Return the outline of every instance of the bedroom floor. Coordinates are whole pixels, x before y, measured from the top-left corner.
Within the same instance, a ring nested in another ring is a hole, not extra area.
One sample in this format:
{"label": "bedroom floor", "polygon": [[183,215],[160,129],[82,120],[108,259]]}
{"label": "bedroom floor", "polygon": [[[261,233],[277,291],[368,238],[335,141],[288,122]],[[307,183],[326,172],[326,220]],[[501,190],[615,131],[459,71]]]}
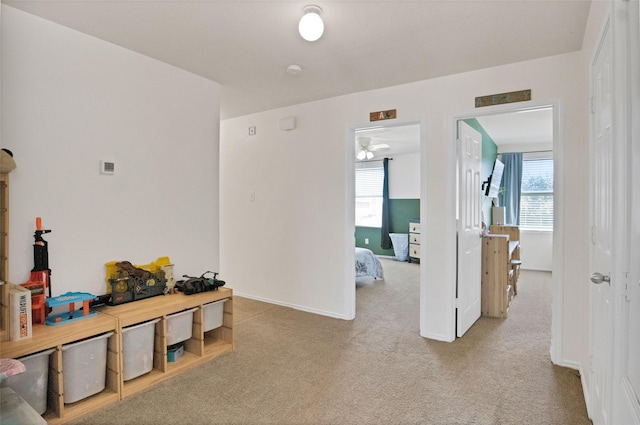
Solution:
{"label": "bedroom floor", "polygon": [[523,271],[508,320],[481,317],[464,337],[448,344],[419,337],[419,265],[382,259],[386,279],[358,284],[357,289],[357,318],[352,321],[338,320],[235,296],[236,351],[71,423],[77,424],[343,424],[589,424],[578,372],[551,365],[549,357],[551,302],[549,273]]}

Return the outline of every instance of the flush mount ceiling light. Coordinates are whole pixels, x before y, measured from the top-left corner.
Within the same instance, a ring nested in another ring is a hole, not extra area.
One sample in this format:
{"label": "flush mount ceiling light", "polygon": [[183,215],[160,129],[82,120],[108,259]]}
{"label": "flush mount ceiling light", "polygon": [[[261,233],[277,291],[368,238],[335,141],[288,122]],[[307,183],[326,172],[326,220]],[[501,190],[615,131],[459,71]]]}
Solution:
{"label": "flush mount ceiling light", "polygon": [[320,15],[322,13],[322,9],[318,6],[314,5],[308,5],[303,8],[303,15],[299,23],[299,32],[303,39],[310,41],[316,41],[322,36],[324,29],[324,24]]}
{"label": "flush mount ceiling light", "polygon": [[288,74],[293,75],[298,75],[302,72],[302,68],[298,65],[294,64],[290,65],[289,65],[286,70]]}

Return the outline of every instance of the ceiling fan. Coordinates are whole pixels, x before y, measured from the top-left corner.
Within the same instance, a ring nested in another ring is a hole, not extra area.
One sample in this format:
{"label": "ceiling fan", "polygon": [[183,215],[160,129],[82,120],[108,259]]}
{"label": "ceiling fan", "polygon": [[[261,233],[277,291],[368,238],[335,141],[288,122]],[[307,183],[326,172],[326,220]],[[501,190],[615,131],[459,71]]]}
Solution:
{"label": "ceiling fan", "polygon": [[373,158],[374,156],[373,152],[378,152],[387,151],[391,148],[386,144],[371,144],[372,139],[369,137],[358,137],[356,141],[358,146],[358,152],[356,156],[357,160],[362,160],[366,159],[369,160]]}

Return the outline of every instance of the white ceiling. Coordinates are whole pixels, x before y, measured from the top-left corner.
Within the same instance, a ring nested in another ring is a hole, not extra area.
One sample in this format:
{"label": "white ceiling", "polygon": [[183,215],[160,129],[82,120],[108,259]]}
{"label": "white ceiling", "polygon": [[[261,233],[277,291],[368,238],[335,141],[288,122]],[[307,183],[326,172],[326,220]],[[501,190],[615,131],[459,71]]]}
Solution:
{"label": "white ceiling", "polygon": [[[1,0],[6,4],[170,64],[221,83],[221,119],[229,118],[300,103],[484,68],[580,50],[591,0],[414,0],[367,1],[349,0],[290,1],[252,0],[195,0]],[[326,34],[317,42],[306,42],[297,34],[297,23],[306,4],[317,4],[322,7]],[[296,76],[288,75],[285,68],[292,64],[301,65],[303,72]]]}
{"label": "white ceiling", "polygon": [[358,141],[359,137],[367,137],[371,138],[371,145],[385,144],[389,146],[389,150],[378,152],[373,152],[376,159],[395,155],[411,153],[418,153],[420,150],[420,125],[415,125],[393,126],[356,130],[356,155],[360,149]]}
{"label": "white ceiling", "polygon": [[553,111],[551,107],[545,108],[531,109],[514,112],[478,117],[477,120],[484,129],[499,147],[505,147],[509,145],[522,145],[551,144],[553,141]]}

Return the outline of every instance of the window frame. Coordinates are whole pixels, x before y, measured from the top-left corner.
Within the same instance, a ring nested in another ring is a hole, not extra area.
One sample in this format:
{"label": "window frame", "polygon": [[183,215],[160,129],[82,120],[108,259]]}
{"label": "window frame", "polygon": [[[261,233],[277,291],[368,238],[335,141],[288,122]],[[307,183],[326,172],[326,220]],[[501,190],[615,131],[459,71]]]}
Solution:
{"label": "window frame", "polygon": [[[382,209],[383,193],[384,171],[383,164],[379,161],[366,161],[356,163],[355,174],[356,172],[355,181],[356,179],[355,190],[355,227],[382,228]],[[375,170],[379,171],[380,175],[375,177],[380,179],[379,196],[377,193],[377,188],[375,188],[376,192],[372,194],[367,194],[371,196],[359,196],[358,185],[358,173],[363,171],[361,170]],[[378,206],[376,207],[377,223],[372,224],[370,223],[358,224],[360,223],[358,215],[358,199],[378,200]]]}
{"label": "window frame", "polygon": [[[552,151],[546,152],[523,154],[523,174],[524,176],[525,163],[528,161],[551,161],[551,177],[552,179],[551,190],[529,191],[524,191],[521,186],[520,201],[519,228],[524,231],[541,232],[552,232],[554,229],[554,210],[555,198],[554,194],[555,180],[554,160]],[[532,223],[523,223],[523,200],[530,197],[534,197],[537,196],[551,196],[550,226],[532,226]]]}

